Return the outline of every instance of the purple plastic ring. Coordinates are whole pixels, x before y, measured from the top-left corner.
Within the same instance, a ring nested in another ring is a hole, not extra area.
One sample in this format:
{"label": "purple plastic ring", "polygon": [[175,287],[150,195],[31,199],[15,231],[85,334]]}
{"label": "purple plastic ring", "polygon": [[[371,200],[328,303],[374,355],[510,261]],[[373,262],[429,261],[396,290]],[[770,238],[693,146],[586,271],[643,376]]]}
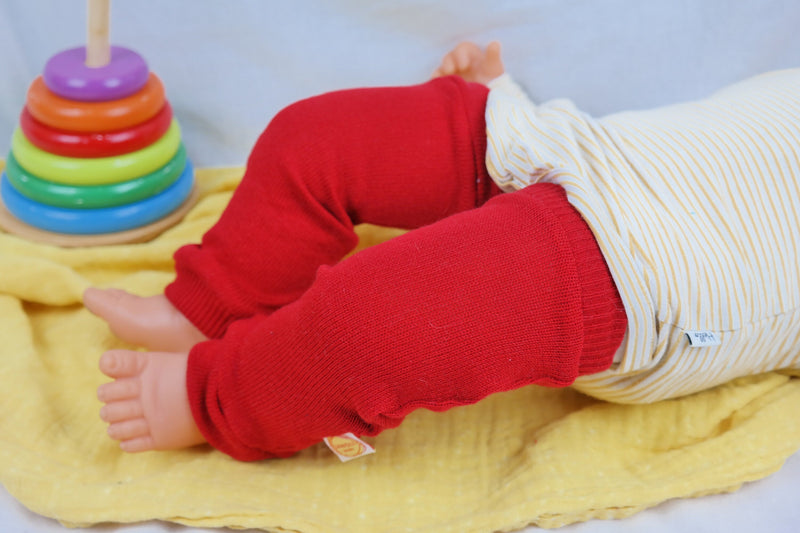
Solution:
{"label": "purple plastic ring", "polygon": [[51,57],[44,67],[43,78],[47,88],[60,96],[68,99],[82,101],[109,101],[129,96],[142,88],[148,79],[149,69],[144,59],[137,53],[124,47],[112,46],[110,50],[110,63],[101,67],[89,67],[85,66],[86,52],[85,46],[65,50]]}

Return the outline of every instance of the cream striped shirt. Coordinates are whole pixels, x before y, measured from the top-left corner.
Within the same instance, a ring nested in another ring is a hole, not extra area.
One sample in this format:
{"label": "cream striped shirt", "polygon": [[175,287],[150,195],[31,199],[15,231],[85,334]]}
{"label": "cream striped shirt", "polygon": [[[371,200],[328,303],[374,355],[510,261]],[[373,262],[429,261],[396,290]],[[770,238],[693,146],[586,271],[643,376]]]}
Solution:
{"label": "cream striped shirt", "polygon": [[[502,190],[512,191],[540,181],[556,182],[565,188],[570,202],[579,210],[597,238],[625,304],[629,327],[618,359],[609,371],[577,379],[575,386],[590,395],[617,402],[649,402],[695,392],[744,375],[800,366],[800,68],[766,74],[729,87],[704,100],[646,111],[620,113],[596,120],[579,111],[569,100],[556,100],[536,106],[506,75],[492,82],[486,113],[488,137],[487,168]],[[686,333],[718,343],[710,346],[692,345]]]}

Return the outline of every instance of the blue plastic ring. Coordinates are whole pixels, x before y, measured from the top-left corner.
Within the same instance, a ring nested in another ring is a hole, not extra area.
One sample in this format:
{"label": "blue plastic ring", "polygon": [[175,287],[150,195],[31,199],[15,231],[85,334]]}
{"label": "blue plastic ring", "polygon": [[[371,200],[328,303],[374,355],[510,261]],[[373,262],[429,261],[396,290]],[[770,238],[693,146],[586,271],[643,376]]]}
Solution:
{"label": "blue plastic ring", "polygon": [[194,174],[192,164],[188,160],[179,178],[165,190],[158,194],[137,202],[112,208],[76,209],[53,207],[35,202],[22,195],[12,187],[4,171],[0,177],[0,196],[9,212],[22,221],[37,228],[47,231],[65,234],[90,235],[120,232],[144,226],[165,217],[180,206],[190,194],[194,184]]}

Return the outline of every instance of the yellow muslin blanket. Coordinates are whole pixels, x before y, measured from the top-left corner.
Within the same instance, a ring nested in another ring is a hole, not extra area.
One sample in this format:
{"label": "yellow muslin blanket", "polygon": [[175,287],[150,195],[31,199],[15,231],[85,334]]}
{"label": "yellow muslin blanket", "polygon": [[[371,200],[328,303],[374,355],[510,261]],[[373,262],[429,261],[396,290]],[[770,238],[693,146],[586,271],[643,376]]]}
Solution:
{"label": "yellow muslin blanket", "polygon": [[[615,405],[593,400],[574,391],[528,387],[443,413],[414,412],[401,427],[369,440],[377,453],[343,464],[321,444],[288,459],[241,464],[206,446],[186,451],[125,455],[105,434],[94,389],[107,379],[96,369],[101,352],[121,345],[102,322],[81,306],[81,293],[89,285],[118,286],[142,295],[157,294],[173,277],[172,253],[181,244],[198,240],[220,215],[241,175],[241,169],[198,171],[201,200],[183,222],[150,243],[87,249],[63,249],[32,243],[0,231],[0,483],[29,509],[72,525],[157,519],[204,527],[260,528],[274,531],[376,533],[401,530],[463,533],[518,529],[532,523],[549,528],[594,518],[621,518],[668,499],[728,491],[774,472],[800,445],[800,379],[779,372],[751,377],[682,399],[641,406]],[[396,234],[388,229],[360,227],[363,247]]]}

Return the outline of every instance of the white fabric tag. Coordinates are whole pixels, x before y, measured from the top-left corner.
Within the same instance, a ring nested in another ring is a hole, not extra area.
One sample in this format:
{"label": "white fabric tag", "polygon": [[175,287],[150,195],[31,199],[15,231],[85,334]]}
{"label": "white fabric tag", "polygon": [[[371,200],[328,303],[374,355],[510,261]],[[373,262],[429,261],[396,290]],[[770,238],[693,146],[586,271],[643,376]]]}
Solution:
{"label": "white fabric tag", "polygon": [[325,437],[323,440],[329,448],[343,463],[369,454],[375,453],[375,449],[371,446],[351,433],[346,433],[341,435],[330,437]]}
{"label": "white fabric tag", "polygon": [[715,333],[711,331],[685,331],[691,347],[704,347],[720,345],[721,342]]}

